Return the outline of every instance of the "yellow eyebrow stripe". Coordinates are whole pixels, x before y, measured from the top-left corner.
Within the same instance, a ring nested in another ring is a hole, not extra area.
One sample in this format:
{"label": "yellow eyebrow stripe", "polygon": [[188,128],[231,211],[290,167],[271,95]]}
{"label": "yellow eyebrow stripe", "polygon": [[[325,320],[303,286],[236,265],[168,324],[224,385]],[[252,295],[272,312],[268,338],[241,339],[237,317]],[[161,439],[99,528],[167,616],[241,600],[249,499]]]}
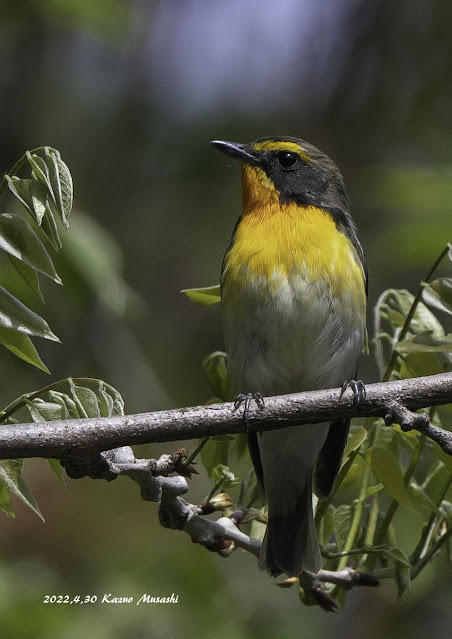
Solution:
{"label": "yellow eyebrow stripe", "polygon": [[292,142],[278,141],[267,140],[265,141],[257,143],[252,146],[256,150],[265,150],[288,151],[293,152],[297,154],[303,160],[308,162],[312,162],[312,160],[308,154],[304,152],[302,148],[297,144]]}

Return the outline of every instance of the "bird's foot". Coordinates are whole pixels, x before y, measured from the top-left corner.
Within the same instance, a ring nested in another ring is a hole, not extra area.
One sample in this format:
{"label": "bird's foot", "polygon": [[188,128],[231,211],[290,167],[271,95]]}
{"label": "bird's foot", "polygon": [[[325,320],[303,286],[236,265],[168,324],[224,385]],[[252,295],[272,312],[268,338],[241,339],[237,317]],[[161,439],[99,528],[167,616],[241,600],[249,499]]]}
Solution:
{"label": "bird's foot", "polygon": [[361,380],[356,380],[348,380],[343,383],[340,394],[339,401],[341,400],[348,387],[353,392],[353,405],[356,411],[357,411],[361,403],[365,400],[366,396],[366,388],[364,382]]}
{"label": "bird's foot", "polygon": [[250,406],[252,401],[256,401],[255,402],[257,406],[261,411],[265,407],[265,403],[262,395],[259,391],[254,393],[249,393],[245,394],[241,393],[237,395],[234,404],[234,412],[238,410],[242,405],[244,406],[243,413],[243,420],[248,424],[250,413]]}

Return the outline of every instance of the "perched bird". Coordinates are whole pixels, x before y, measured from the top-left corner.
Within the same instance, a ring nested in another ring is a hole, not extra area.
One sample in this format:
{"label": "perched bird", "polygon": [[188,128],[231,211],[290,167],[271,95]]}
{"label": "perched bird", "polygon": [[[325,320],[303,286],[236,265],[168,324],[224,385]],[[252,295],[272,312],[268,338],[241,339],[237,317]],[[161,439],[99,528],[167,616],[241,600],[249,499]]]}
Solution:
{"label": "perched bird", "polygon": [[[235,392],[261,396],[337,387],[355,377],[366,330],[367,273],[365,258],[349,210],[349,201],[341,173],[331,159],[311,144],[293,137],[265,137],[249,144],[213,140],[214,147],[242,163],[242,212],[235,226],[223,260],[221,279],[221,299],[228,370]],[[315,572],[320,569],[320,553],[314,525],[312,502],[313,478],[317,495],[324,497],[330,493],[340,466],[349,428],[349,419],[338,419],[329,424],[292,426],[258,433],[249,433],[248,441],[251,457],[268,505],[268,523],[258,566],[276,576],[282,573],[296,577],[304,569]]]}

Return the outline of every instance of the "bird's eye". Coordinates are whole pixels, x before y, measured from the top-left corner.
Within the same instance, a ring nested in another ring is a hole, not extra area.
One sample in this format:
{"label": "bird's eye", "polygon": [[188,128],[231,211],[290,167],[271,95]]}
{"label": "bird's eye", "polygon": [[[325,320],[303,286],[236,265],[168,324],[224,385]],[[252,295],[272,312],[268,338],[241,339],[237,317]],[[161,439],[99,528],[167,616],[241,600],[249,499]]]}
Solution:
{"label": "bird's eye", "polygon": [[288,168],[292,167],[296,164],[298,157],[296,153],[288,151],[282,151],[278,153],[277,158],[280,165],[284,168]]}

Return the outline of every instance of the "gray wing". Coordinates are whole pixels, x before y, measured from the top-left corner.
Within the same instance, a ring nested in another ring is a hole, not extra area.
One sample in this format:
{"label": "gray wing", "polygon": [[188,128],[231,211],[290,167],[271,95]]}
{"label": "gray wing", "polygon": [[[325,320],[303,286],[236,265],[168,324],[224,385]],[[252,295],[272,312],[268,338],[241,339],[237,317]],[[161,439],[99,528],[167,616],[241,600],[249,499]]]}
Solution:
{"label": "gray wing", "polygon": [[346,444],[350,426],[350,418],[342,418],[331,421],[327,437],[318,457],[315,473],[315,491],[319,498],[325,498],[330,494],[333,488],[335,480],[340,469],[344,450]]}

